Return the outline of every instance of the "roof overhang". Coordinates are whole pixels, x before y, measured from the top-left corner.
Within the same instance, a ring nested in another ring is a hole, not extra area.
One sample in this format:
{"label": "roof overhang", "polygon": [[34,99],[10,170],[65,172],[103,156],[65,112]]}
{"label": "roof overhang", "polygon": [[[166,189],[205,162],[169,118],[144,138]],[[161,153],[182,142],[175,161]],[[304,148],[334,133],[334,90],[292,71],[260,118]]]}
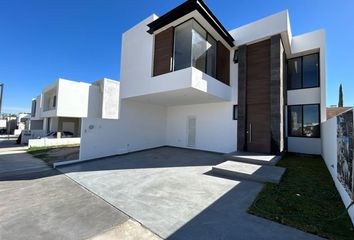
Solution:
{"label": "roof overhang", "polygon": [[148,24],[149,29],[148,33],[152,34],[156,31],[160,29],[178,19],[196,10],[204,17],[207,21],[217,32],[230,46],[230,47],[234,47],[234,39],[215,16],[207,6],[202,0],[188,0],[182,4],[160,17],[154,21]]}

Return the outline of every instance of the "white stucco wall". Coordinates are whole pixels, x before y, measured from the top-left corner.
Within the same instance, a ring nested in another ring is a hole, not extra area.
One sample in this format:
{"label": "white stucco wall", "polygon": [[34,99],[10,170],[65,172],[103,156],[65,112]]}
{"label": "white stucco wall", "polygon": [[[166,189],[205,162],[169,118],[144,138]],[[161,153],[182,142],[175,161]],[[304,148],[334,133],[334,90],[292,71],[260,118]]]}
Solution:
{"label": "white stucco wall", "polygon": [[[302,55],[315,52],[319,52],[320,62],[320,67],[319,65],[320,73],[320,99],[319,103],[321,103],[321,122],[326,121],[326,34],[325,30],[321,29],[315,31],[296,36],[293,37],[291,43],[291,51],[294,56],[298,55]],[[316,93],[316,98],[318,98],[318,93]]]}
{"label": "white stucco wall", "polygon": [[321,138],[310,138],[292,137],[288,137],[288,151],[291,152],[309,154],[314,154],[318,155],[321,154]]}
{"label": "white stucco wall", "polygon": [[154,40],[153,35],[146,32],[148,29],[147,24],[158,18],[155,14],[147,18],[135,26],[130,29],[122,35],[121,60],[120,72],[121,90],[121,98],[138,95],[138,94],[143,93],[146,86],[147,81],[152,75],[153,47],[154,46],[153,41]]}
{"label": "white stucco wall", "polygon": [[289,105],[308,104],[320,104],[321,102],[321,89],[319,88],[310,88],[306,89],[302,89],[292,90],[288,90],[287,92],[288,100],[287,98],[288,104]]}
{"label": "white stucco wall", "polygon": [[182,147],[187,147],[187,121],[188,117],[193,116],[196,118],[196,142],[195,149],[227,153],[237,150],[237,121],[232,119],[233,109],[233,104],[229,103],[212,103],[210,104],[203,104],[167,107],[167,129],[166,133],[167,145]]}
{"label": "white stucco wall", "polygon": [[[124,33],[122,37],[121,72],[120,80],[121,84],[121,96],[123,99],[170,91],[183,90],[190,88],[195,89],[206,95],[210,95],[224,101],[229,101],[231,96],[231,89],[230,87],[192,67],[176,71],[171,72],[154,77],[152,76],[153,62],[154,35],[147,33],[148,28],[147,24],[156,19],[158,16],[152,15]],[[195,101],[190,103],[192,105],[199,101]]]}
{"label": "white stucco wall", "polygon": [[238,46],[245,44],[250,44],[270,37],[287,31],[287,38],[291,40],[291,32],[288,14],[287,10],[280,12],[239,27],[229,31],[230,35],[235,39],[235,44]]}
{"label": "white stucco wall", "polygon": [[28,142],[28,147],[44,147],[55,146],[72,145],[76,145],[80,144],[80,138],[59,138],[47,139],[44,138],[40,139],[29,139]]}
{"label": "white stucco wall", "polygon": [[[337,178],[337,122],[337,118],[335,117],[328,120],[321,125],[322,141],[322,156],[331,175],[337,189],[340,195],[345,206],[347,207],[352,201],[342,185]],[[348,212],[354,225],[354,206],[352,206]]]}
{"label": "white stucco wall", "polygon": [[58,87],[57,106],[57,116],[68,117],[87,117],[88,102],[89,96],[89,90],[90,84],[88,83],[78,82],[61,79],[59,79]]}
{"label": "white stucco wall", "polygon": [[120,107],[120,116],[118,120],[110,120],[94,118],[84,118],[82,122],[81,137],[80,160],[84,160],[119,154],[151,148],[157,147],[165,145],[166,139],[166,107],[128,100],[121,100]]}
{"label": "white stucco wall", "polygon": [[117,81],[112,80],[108,79],[103,79],[102,82],[102,87],[101,91],[102,97],[102,104],[101,109],[102,107],[102,113],[101,117],[104,119],[118,119],[119,113],[119,101],[120,87],[120,83]]}
{"label": "white stucco wall", "polygon": [[89,97],[88,102],[87,117],[92,118],[100,118],[102,114],[102,108],[101,110],[102,104],[102,95],[100,90],[100,86],[95,84],[91,84],[89,88]]}
{"label": "white stucco wall", "polygon": [[35,116],[31,116],[31,120],[40,120],[42,119],[41,115],[42,117],[42,93],[35,98],[31,100],[36,102]]}

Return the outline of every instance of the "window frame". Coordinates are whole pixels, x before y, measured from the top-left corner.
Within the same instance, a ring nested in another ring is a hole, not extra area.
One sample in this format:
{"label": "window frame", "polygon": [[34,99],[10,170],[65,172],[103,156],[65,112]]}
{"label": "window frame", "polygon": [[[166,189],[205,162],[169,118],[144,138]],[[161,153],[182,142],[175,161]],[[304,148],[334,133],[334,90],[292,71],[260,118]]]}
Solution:
{"label": "window frame", "polygon": [[[205,27],[201,24],[193,17],[190,18],[180,23],[173,27],[174,34],[173,39],[173,44],[172,63],[172,70],[171,72],[182,70],[182,69],[175,70],[175,49],[176,45],[175,36],[175,29],[181,25],[184,24],[189,21],[195,21],[206,33],[206,39],[204,40],[208,41],[208,38],[211,37],[215,42],[217,45],[218,40],[209,33]],[[216,45],[215,47],[215,59],[216,57],[215,66],[215,76],[212,76],[206,73],[207,71],[207,63],[208,65],[207,56],[209,54],[206,54],[205,65],[205,72],[202,71],[198,69],[200,71],[208,75],[209,76],[218,80],[216,77],[217,70],[217,66],[216,61],[217,63],[218,49]],[[192,64],[192,52],[191,54],[191,62],[189,67],[193,67]]]}
{"label": "window frame", "polygon": [[[287,90],[295,90],[306,89],[317,88],[321,87],[321,83],[320,79],[321,79],[320,57],[320,52],[316,52],[318,53],[313,53],[300,56],[294,57],[287,59]],[[318,63],[318,75],[317,79],[318,85],[313,87],[304,87],[304,83],[303,64],[303,58],[311,55],[317,55]],[[290,88],[291,84],[289,84],[289,69],[288,64],[289,60],[298,59],[296,58],[300,58],[301,60],[301,87],[297,88]]]}
{"label": "window frame", "polygon": [[237,105],[233,105],[233,120],[238,120],[238,105],[236,104]]}
{"label": "window frame", "polygon": [[[287,135],[288,137],[301,138],[313,138],[318,139],[316,138],[321,138],[321,104],[317,103],[310,103],[308,104],[300,104],[288,105],[287,108]],[[304,106],[308,106],[309,105],[316,105],[318,108],[318,119],[319,135],[317,136],[308,136],[304,135]],[[290,108],[294,106],[295,107],[296,107],[300,106],[301,108],[302,115],[301,122],[301,136],[292,135],[291,132],[291,128],[290,119],[291,113]]]}
{"label": "window frame", "polygon": [[56,108],[57,101],[57,97],[55,94],[53,97],[53,102],[52,107],[55,108]]}
{"label": "window frame", "polygon": [[36,114],[37,102],[38,101],[34,100],[32,102],[31,113],[31,117],[35,117]]}

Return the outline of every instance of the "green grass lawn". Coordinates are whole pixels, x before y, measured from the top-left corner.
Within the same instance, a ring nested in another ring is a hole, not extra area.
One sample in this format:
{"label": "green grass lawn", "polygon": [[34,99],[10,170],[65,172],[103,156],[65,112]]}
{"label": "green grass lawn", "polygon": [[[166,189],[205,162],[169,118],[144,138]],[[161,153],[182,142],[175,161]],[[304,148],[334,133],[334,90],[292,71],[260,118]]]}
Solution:
{"label": "green grass lawn", "polygon": [[331,239],[354,240],[354,229],[349,217],[328,171],[322,158],[318,156],[302,156],[287,154],[277,165],[287,169],[280,184],[266,184],[263,189],[249,209],[249,213],[300,229],[300,230]]}

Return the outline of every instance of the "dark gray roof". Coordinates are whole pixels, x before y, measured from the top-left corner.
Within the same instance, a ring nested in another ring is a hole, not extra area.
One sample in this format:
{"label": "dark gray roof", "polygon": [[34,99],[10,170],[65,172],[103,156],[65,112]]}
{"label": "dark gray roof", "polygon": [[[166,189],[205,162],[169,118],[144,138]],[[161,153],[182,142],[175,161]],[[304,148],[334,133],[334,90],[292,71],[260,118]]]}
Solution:
{"label": "dark gray roof", "polygon": [[234,45],[234,40],[233,38],[224,27],[207,6],[202,0],[187,0],[187,1],[160,17],[156,20],[148,24],[149,30],[147,31],[151,34],[157,30],[178,19],[182,17],[195,10],[197,10],[220,35],[232,48]]}

